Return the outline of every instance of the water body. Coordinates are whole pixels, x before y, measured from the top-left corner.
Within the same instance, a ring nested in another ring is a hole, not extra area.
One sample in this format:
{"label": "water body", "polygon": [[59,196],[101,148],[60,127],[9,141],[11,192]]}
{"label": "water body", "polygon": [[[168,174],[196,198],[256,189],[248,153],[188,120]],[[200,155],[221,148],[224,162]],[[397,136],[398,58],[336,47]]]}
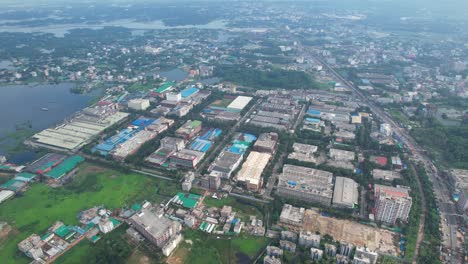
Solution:
{"label": "water body", "polygon": [[145,22],[137,22],[130,19],[120,19],[122,20],[117,20],[93,24],[80,23],[51,25],[47,26],[39,26],[35,27],[29,26],[5,26],[0,25],[0,32],[9,32],[32,33],[36,32],[45,33],[51,33],[58,37],[62,37],[71,30],[80,28],[95,29],[101,29],[105,27],[124,27],[132,30],[136,30],[135,34],[141,34],[141,31],[167,29],[188,28],[211,29],[225,29],[227,22],[223,20],[215,20],[209,23],[202,25],[169,26],[167,26],[160,20]]}
{"label": "water body", "polygon": [[[19,134],[16,130],[17,126],[28,130],[30,126],[33,131],[38,131],[54,125],[60,122],[74,113],[84,108],[89,104],[90,100],[96,96],[98,92],[84,95],[72,94],[69,89],[75,84],[66,83],[55,85],[22,85],[6,86],[0,87],[0,155],[6,155],[11,162],[20,163],[26,162],[34,156],[31,152],[19,153],[7,153],[13,141],[12,138],[13,133]],[[46,107],[48,111],[41,110]]]}
{"label": "water body", "polygon": [[167,78],[168,81],[181,81],[187,78],[188,74],[187,72],[181,69],[177,68],[174,69],[166,71],[162,71],[158,73],[161,77],[163,77]]}

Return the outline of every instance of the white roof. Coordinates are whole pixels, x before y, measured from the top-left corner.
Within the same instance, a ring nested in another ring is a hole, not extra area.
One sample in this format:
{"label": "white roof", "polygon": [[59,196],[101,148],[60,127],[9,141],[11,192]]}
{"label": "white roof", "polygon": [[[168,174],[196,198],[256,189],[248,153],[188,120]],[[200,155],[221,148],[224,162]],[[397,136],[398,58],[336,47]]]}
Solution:
{"label": "white roof", "polygon": [[238,96],[237,98],[230,103],[227,107],[227,108],[231,109],[235,109],[242,110],[245,106],[249,105],[248,104],[252,99],[252,97],[244,96]]}
{"label": "white roof", "polygon": [[0,203],[1,203],[6,200],[13,196],[15,193],[15,192],[8,190],[3,190],[1,191],[0,192]]}

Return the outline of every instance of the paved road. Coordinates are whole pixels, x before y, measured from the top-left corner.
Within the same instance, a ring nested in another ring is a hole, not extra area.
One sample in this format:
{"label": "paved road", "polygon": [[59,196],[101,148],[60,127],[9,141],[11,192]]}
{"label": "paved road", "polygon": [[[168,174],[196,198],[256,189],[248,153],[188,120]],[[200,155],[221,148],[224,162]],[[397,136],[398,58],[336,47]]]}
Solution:
{"label": "paved road", "polygon": [[[315,57],[316,61],[317,60],[326,68],[339,80],[345,85],[349,87],[363,102],[367,104],[373,113],[375,115],[384,122],[390,124],[392,128],[394,134],[403,141],[403,142],[417,159],[424,161],[425,164],[429,164],[433,166],[432,162],[428,157],[424,155],[424,151],[408,133],[404,128],[403,128],[389,116],[386,112],[381,109],[371,101],[353,84],[344,78],[331,67],[326,63],[319,58]],[[422,232],[424,229],[425,218],[422,216],[419,227],[419,232],[414,254],[413,263],[415,263],[417,259],[419,253],[419,249],[424,237],[424,233]],[[421,194],[423,202],[423,212],[428,209],[425,206],[425,199],[421,184],[419,180],[419,174],[416,178],[418,183],[418,189]],[[443,200],[449,200],[449,197],[444,197]],[[430,174],[430,171],[427,172]]]}

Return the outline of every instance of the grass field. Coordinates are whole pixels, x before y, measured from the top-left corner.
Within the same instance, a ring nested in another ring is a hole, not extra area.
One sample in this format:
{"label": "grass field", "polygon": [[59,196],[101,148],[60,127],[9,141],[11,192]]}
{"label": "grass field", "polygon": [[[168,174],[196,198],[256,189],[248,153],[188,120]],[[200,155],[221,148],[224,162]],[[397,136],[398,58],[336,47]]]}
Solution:
{"label": "grass field", "polygon": [[[78,224],[76,217],[81,210],[97,205],[103,205],[110,209],[117,208],[130,203],[146,199],[159,201],[164,198],[157,193],[159,189],[167,189],[176,190],[174,184],[137,174],[125,174],[86,163],[80,166],[80,171],[73,181],[63,187],[55,189],[40,183],[34,183],[21,197],[17,197],[0,204],[0,221],[7,221],[14,229],[6,239],[0,240],[0,258],[2,264],[9,263],[27,263],[31,261],[17,250],[17,243],[33,233],[41,234],[55,221],[60,220],[68,224]],[[86,254],[78,249],[78,254]]]}
{"label": "grass field", "polygon": [[217,235],[207,234],[197,230],[186,230],[184,236],[184,240],[189,240],[193,243],[191,244],[183,242],[174,254],[181,258],[181,263],[200,264],[211,264],[240,263],[251,263],[256,257],[269,243],[269,239],[264,237],[256,237],[244,235],[236,237],[228,237],[220,236],[218,240]]}
{"label": "grass field", "polygon": [[224,99],[217,100],[211,104],[214,106],[226,108],[233,100],[234,99],[228,98],[222,98]]}

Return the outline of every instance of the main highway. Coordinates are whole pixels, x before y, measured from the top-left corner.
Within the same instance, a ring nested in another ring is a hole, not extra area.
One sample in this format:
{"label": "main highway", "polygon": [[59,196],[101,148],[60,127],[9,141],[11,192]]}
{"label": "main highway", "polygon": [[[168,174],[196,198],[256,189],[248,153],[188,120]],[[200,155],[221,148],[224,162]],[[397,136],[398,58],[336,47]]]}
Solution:
{"label": "main highway", "polygon": [[[352,83],[348,81],[323,60],[316,56],[312,56],[315,60],[319,62],[338,80],[344,85],[351,89],[370,109],[377,118],[390,125],[394,134],[410,151],[412,155],[412,159],[417,162],[422,162],[432,182],[435,195],[437,199],[438,208],[441,208],[441,203],[448,204],[449,210],[440,209],[442,235],[444,248],[448,253],[444,262],[449,263],[461,263],[460,247],[456,237],[456,231],[458,227],[457,221],[447,221],[448,216],[450,219],[450,214],[454,206],[451,200],[450,192],[445,180],[441,176],[437,168],[416,141],[409,135],[408,131],[397,122],[387,113],[371,101]],[[423,229],[424,231],[424,217],[422,217],[420,223],[418,236],[413,263],[416,262],[420,246],[424,238]],[[419,190],[423,198],[423,213],[426,209],[424,196],[418,174],[417,181],[418,179]]]}

